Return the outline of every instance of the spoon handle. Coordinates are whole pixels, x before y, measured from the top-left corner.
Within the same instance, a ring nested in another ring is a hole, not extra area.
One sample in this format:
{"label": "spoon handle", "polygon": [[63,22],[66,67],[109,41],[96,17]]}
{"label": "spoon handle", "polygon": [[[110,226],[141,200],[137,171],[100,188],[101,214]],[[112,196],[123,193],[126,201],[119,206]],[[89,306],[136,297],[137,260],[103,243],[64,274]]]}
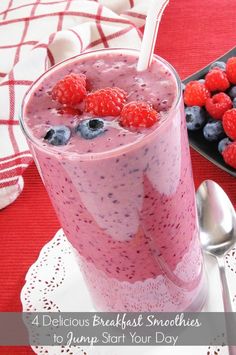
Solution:
{"label": "spoon handle", "polygon": [[[233,312],[233,306],[231,300],[228,284],[226,276],[225,268],[224,257],[217,257],[218,264],[219,268],[221,281],[222,285],[222,294],[223,298],[224,310],[226,312]],[[236,346],[228,346],[228,351],[229,355],[236,355]],[[231,329],[229,329],[229,325],[227,323],[227,319],[226,322],[226,330],[228,335],[231,331]]]}
{"label": "spoon handle", "polygon": [[219,268],[221,281],[222,285],[222,294],[223,298],[224,310],[226,312],[233,312],[233,308],[230,295],[228,284],[226,276],[225,268],[224,257],[217,257],[218,264]]}

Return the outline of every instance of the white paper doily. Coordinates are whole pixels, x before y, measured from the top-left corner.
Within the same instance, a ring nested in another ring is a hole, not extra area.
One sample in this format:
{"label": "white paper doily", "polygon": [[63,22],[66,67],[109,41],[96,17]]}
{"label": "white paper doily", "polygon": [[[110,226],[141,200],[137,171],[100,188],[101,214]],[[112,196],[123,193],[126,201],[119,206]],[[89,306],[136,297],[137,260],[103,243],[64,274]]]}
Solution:
{"label": "white paper doily", "polygon": [[[24,312],[55,312],[59,311],[64,312],[79,312],[94,311],[91,300],[80,272],[75,251],[61,230],[59,230],[52,240],[43,247],[37,260],[29,269],[26,276],[26,281],[21,293],[21,300]],[[44,355],[57,355],[61,354],[68,355],[136,355],[140,354],[145,355],[155,355],[159,354],[164,355],[186,355],[191,353],[191,355],[228,355],[227,347],[208,347],[204,346],[198,347],[149,347],[125,347],[121,346],[105,347],[58,347],[41,346],[37,347],[32,347],[36,354]],[[223,311],[223,307],[221,293],[221,287],[218,270],[215,260],[210,257],[205,257],[209,288],[209,293],[207,301],[204,307],[204,311]],[[236,306],[236,247],[226,256],[227,276],[230,286],[230,291],[234,303]]]}

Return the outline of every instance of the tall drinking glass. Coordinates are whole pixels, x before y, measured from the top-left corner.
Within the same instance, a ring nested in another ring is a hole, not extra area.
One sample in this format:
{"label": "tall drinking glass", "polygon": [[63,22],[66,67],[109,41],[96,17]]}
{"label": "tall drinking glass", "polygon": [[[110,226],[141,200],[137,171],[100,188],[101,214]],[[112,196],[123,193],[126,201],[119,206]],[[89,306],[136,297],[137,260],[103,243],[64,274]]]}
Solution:
{"label": "tall drinking glass", "polygon": [[[194,188],[182,96],[180,79],[171,65],[159,57],[154,56],[152,65],[146,73],[137,73],[135,69],[139,51],[120,49],[107,49],[87,53],[71,58],[51,68],[34,83],[24,98],[20,120],[23,131],[26,136],[36,164],[66,236],[78,254],[78,260],[96,309],[102,311],[196,311],[201,309],[206,295],[203,261],[199,240]],[[82,117],[67,113],[63,116],[57,113],[57,104],[53,102],[47,107],[51,89],[57,80],[72,72],[81,72],[87,75],[91,90],[109,86],[117,86],[128,92],[133,100],[151,100],[164,115],[156,125],[139,133],[122,128],[114,128],[94,139],[86,140],[79,137],[75,127]],[[45,139],[45,129],[56,124],[69,125],[72,133],[71,139],[66,146],[52,146]]]}

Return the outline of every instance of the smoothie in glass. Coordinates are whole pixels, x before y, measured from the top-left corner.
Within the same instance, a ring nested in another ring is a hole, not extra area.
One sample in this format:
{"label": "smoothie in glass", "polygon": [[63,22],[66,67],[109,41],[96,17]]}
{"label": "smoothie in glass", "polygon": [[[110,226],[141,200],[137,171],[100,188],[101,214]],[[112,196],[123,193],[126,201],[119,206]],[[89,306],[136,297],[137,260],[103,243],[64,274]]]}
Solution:
{"label": "smoothie in glass", "polygon": [[[138,52],[125,49],[110,49],[86,53],[70,59],[52,68],[35,82],[25,97],[22,108],[21,125],[27,137],[33,156],[66,236],[77,252],[81,269],[97,310],[103,311],[198,311],[203,305],[205,298],[205,281],[203,269],[203,261],[199,242],[194,189],[189,150],[182,99],[180,81],[174,69],[164,60],[156,56],[148,70],[141,72],[136,71]],[[59,80],[70,73],[86,75],[87,89],[90,93],[98,89],[118,87],[127,93],[127,102],[140,101],[150,103],[158,113],[158,120],[153,126],[146,128],[123,127],[119,122],[119,116],[96,117],[104,121],[104,132],[91,139],[84,139],[78,128],[82,121],[95,119],[94,115],[85,111],[83,102],[69,109],[52,99],[52,89]],[[54,126],[66,126],[68,130],[63,145],[55,146],[48,141],[49,132]]]}

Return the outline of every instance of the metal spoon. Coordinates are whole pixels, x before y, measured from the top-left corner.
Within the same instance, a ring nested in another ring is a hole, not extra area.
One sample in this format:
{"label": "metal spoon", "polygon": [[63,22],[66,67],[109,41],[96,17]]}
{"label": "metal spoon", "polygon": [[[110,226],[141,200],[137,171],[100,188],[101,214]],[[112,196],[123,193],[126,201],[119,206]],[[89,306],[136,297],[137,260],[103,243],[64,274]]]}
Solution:
{"label": "metal spoon", "polygon": [[[236,242],[236,214],[233,205],[224,191],[218,184],[210,180],[206,180],[201,184],[196,193],[197,207],[200,229],[200,239],[203,250],[217,258],[222,286],[222,292],[224,308],[225,312],[233,312],[233,307],[229,291],[225,270],[224,256],[229,252]],[[236,348],[229,346],[229,355],[236,355]]]}

